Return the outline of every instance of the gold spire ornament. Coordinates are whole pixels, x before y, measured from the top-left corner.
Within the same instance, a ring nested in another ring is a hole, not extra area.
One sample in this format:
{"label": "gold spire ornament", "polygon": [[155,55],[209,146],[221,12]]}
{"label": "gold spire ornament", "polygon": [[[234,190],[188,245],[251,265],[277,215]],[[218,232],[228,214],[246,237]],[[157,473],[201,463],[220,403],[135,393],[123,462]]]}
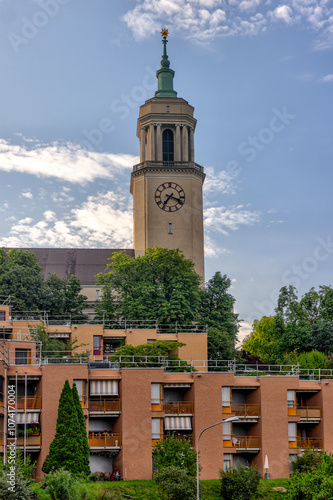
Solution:
{"label": "gold spire ornament", "polygon": [[169,33],[168,34],[168,29],[162,29],[161,33],[162,37],[167,37]]}

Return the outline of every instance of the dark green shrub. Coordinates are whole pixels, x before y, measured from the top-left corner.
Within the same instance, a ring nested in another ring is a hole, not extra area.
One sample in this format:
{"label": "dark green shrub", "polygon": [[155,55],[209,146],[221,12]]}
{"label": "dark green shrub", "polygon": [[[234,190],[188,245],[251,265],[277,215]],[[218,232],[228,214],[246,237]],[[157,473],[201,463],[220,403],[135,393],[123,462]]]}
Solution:
{"label": "dark green shrub", "polygon": [[323,452],[319,455],[320,459],[318,463],[312,466],[312,468],[306,469],[302,472],[298,469],[290,480],[290,486],[285,500],[329,500],[333,498],[333,457]]}
{"label": "dark green shrub", "polygon": [[159,471],[154,474],[154,478],[159,484],[159,496],[160,500],[195,500],[196,496],[196,480],[187,473],[188,472],[181,467],[171,466],[159,469]]}
{"label": "dark green shrub", "polygon": [[295,473],[296,471],[303,472],[309,472],[312,468],[318,466],[322,459],[322,453],[317,451],[313,449],[306,449],[302,455],[298,456],[296,460],[292,465],[292,472]]}
{"label": "dark green shrub", "polygon": [[248,468],[239,468],[236,470],[220,471],[221,481],[221,493],[223,500],[252,500],[258,498],[258,490],[260,478],[261,477],[256,467],[252,466]]}

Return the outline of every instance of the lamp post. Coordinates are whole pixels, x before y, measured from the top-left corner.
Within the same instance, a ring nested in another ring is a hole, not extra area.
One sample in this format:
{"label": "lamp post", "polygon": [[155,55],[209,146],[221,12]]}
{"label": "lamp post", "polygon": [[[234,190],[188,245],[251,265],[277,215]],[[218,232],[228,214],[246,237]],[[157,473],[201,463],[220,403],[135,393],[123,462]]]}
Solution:
{"label": "lamp post", "polygon": [[202,434],[207,430],[218,425],[228,422],[238,421],[240,419],[237,417],[231,417],[227,419],[226,419],[214,424],[207,427],[202,430],[199,435],[197,441],[196,461],[197,475],[197,500],[200,500],[199,479],[199,441]]}

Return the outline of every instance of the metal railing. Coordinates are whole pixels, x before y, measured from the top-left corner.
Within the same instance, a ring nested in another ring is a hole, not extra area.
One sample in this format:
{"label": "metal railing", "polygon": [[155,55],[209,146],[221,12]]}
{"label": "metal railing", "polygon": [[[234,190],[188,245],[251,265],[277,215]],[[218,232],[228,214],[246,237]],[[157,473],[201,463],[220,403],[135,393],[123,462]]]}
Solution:
{"label": "metal railing", "polygon": [[322,449],[323,443],[321,438],[314,437],[310,437],[304,438],[298,437],[296,438],[291,439],[293,440],[289,440],[289,448],[299,448],[303,449],[308,448],[318,449]]}
{"label": "metal railing", "polygon": [[16,442],[17,446],[22,447],[25,445],[28,447],[40,447],[41,445],[41,434],[37,435],[26,435],[24,439],[24,436],[18,436]]}
{"label": "metal railing", "polygon": [[89,432],[89,437],[88,439],[90,447],[115,448],[121,448],[121,434],[116,434],[109,432]]}
{"label": "metal railing", "polygon": [[260,448],[261,444],[261,441],[259,436],[240,436],[232,435],[231,441],[233,447],[243,449],[256,449]]}
{"label": "metal railing", "polygon": [[120,412],[120,399],[109,400],[105,399],[104,400],[100,400],[96,401],[92,400],[89,400],[89,412],[99,412],[103,413],[112,412]]}
{"label": "metal railing", "polygon": [[232,403],[231,406],[231,412],[235,414],[236,416],[247,417],[258,417],[260,414],[260,405],[258,404],[236,404]]}
{"label": "metal railing", "polygon": [[34,409],[35,410],[40,410],[41,408],[41,397],[39,396],[35,396],[31,397],[27,396],[27,397],[22,396],[18,396],[16,399],[16,409],[18,410],[22,410],[24,411],[25,409],[30,410]]}
{"label": "metal railing", "polygon": [[147,161],[139,163],[133,166],[133,172],[140,170],[144,168],[178,168],[176,169],[183,168],[193,168],[203,173],[204,172],[204,168],[198,164],[192,161],[186,161],[188,162],[182,161]]}
{"label": "metal railing", "polygon": [[193,402],[180,402],[176,401],[178,402],[163,402],[162,405],[162,411],[163,411],[167,414],[193,414]]}
{"label": "metal railing", "polygon": [[303,406],[298,406],[295,404],[292,406],[288,406],[288,415],[299,416],[300,418],[307,419],[321,419],[322,413],[321,407]]}

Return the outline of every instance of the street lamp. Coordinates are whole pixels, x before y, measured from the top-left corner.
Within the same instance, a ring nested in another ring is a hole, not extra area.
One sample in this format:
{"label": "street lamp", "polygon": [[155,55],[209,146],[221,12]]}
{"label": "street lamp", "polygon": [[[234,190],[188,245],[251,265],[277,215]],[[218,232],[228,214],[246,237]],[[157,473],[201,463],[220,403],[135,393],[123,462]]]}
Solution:
{"label": "street lamp", "polygon": [[197,500],[200,500],[199,483],[199,441],[201,436],[206,430],[221,424],[228,422],[238,421],[239,419],[236,415],[235,417],[231,417],[209,426],[203,429],[199,435],[197,441],[196,463],[197,473]]}

